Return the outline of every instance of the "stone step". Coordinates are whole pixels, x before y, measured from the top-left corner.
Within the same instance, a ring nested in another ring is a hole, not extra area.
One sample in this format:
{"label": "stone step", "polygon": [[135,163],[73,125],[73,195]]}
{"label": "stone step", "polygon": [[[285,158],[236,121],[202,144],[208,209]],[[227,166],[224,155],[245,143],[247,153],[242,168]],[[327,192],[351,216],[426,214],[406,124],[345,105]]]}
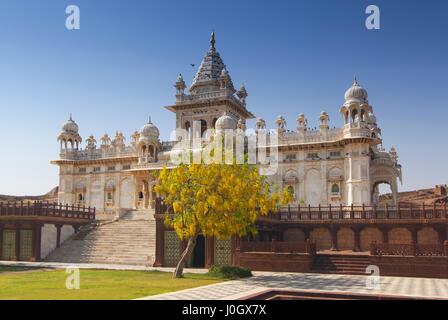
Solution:
{"label": "stone step", "polygon": [[47,257],[47,261],[63,262],[74,263],[78,262],[87,263],[101,263],[143,265],[151,265],[155,259],[155,221],[147,220],[142,220],[141,216],[148,215],[147,210],[146,212],[128,213],[128,220],[122,220],[96,225],[93,224],[89,227],[84,228],[82,236],[76,236],[62,244],[61,248],[57,249]]}
{"label": "stone step", "polygon": [[359,274],[366,275],[365,271],[370,262],[369,258],[365,256],[359,255],[337,255],[331,254],[327,255],[323,254],[320,254],[316,256],[312,266],[312,271],[322,273],[347,274]]}

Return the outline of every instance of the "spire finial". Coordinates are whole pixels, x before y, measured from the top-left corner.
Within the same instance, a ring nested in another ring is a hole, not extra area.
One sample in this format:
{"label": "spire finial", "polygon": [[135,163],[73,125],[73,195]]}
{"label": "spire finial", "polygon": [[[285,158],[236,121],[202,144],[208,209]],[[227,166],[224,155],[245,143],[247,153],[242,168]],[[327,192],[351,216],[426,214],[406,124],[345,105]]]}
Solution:
{"label": "spire finial", "polygon": [[214,50],[215,46],[215,35],[214,30],[211,34],[210,42],[211,48],[213,48]]}
{"label": "spire finial", "polygon": [[72,118],[72,113],[70,113],[69,116],[69,120],[72,121],[73,121]]}
{"label": "spire finial", "polygon": [[153,123],[151,121],[151,116],[149,116],[148,119],[148,124],[149,124]]}
{"label": "spire finial", "polygon": [[357,79],[356,75],[355,74],[353,82],[353,86],[358,86],[359,85]]}

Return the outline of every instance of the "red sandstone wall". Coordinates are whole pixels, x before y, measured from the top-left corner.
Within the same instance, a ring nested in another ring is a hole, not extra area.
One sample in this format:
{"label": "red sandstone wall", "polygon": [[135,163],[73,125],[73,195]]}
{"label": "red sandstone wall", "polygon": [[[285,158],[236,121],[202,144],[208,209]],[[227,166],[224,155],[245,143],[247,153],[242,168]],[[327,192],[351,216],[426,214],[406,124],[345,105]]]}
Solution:
{"label": "red sandstone wall", "polygon": [[380,275],[385,276],[404,276],[417,277],[440,278],[448,278],[448,257],[415,257],[393,256],[369,256],[372,265],[377,265],[380,269]]}
{"label": "red sandstone wall", "polygon": [[310,272],[312,261],[312,256],[305,254],[276,253],[240,253],[237,259],[239,266],[247,268],[254,271],[267,271],[290,272]]}

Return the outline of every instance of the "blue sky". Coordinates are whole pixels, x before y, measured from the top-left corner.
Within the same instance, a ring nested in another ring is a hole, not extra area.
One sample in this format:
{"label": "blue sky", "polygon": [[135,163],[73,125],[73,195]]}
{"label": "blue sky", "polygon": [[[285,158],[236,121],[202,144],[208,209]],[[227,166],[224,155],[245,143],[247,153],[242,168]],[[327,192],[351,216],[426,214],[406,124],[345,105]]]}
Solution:
{"label": "blue sky", "polygon": [[[179,71],[190,84],[196,70],[190,64],[199,64],[209,45],[209,35],[213,29],[216,34],[216,46],[226,64],[236,86],[244,83],[249,93],[248,108],[258,116],[263,116],[271,127],[278,114],[285,115],[289,129],[294,129],[296,114],[305,113],[311,125],[316,126],[319,113],[325,109],[330,115],[332,125],[341,126],[342,120],[338,113],[345,91],[350,85],[355,74],[366,89],[383,133],[384,147],[397,147],[403,169],[403,184],[400,190],[411,190],[448,182],[445,165],[448,153],[445,140],[448,114],[446,95],[448,87],[448,25],[446,21],[448,1],[355,0],[301,1],[234,1],[54,0],[29,1],[21,0],[0,0],[0,134],[3,139],[0,161],[0,194],[42,194],[57,185],[57,168],[48,163],[58,156],[57,134],[71,111],[83,137],[93,134],[98,137],[106,131],[111,134],[120,129],[128,137],[132,131],[141,127],[150,114],[165,140],[174,126],[174,115],[162,107],[174,103],[174,82]],[[65,7],[71,4],[79,5],[81,13],[81,30],[69,31],[65,28]],[[381,30],[368,31],[365,27],[365,8],[370,4],[378,5],[381,11]]]}

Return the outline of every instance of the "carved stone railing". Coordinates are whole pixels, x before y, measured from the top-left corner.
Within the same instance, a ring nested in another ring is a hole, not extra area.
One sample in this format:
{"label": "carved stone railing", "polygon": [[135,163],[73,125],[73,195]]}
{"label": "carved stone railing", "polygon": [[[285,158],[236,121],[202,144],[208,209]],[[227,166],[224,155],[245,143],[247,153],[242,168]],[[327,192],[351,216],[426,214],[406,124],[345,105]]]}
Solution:
{"label": "carved stone railing", "polygon": [[70,205],[66,205],[54,203],[37,201],[39,202],[18,202],[0,202],[0,217],[8,217],[12,218],[17,217],[40,217],[59,218],[91,221],[95,220],[95,215],[96,209],[89,207]]}
{"label": "carved stone railing", "polygon": [[219,90],[221,91],[216,91],[200,93],[195,94],[191,95],[182,95],[176,96],[176,103],[189,103],[199,101],[203,101],[223,98],[231,100],[245,108],[245,105],[238,99],[233,95],[231,91],[225,90]]}
{"label": "carved stone railing", "polygon": [[65,152],[60,153],[60,159],[65,160],[75,160],[79,161],[86,160],[92,160],[112,158],[120,157],[137,156],[137,152],[135,150],[133,146],[128,146],[121,150],[117,150],[111,149],[106,151],[102,149],[84,150],[72,150]]}
{"label": "carved stone railing", "polygon": [[280,135],[279,136],[279,145],[287,145],[304,143],[323,142],[331,142],[340,140],[343,138],[343,134],[342,129],[338,128],[334,128],[328,130],[326,135],[322,134],[320,130],[309,130],[304,132],[303,134],[299,132],[292,131],[288,131]]}
{"label": "carved stone railing", "polygon": [[421,206],[405,206],[401,205],[395,206],[364,206],[366,205],[358,206],[306,206],[300,205],[291,205],[280,208],[277,212],[271,213],[264,218],[281,221],[335,221],[352,220],[360,222],[371,220],[431,220],[447,222],[447,208],[446,204],[435,204],[430,206],[422,204]]}

